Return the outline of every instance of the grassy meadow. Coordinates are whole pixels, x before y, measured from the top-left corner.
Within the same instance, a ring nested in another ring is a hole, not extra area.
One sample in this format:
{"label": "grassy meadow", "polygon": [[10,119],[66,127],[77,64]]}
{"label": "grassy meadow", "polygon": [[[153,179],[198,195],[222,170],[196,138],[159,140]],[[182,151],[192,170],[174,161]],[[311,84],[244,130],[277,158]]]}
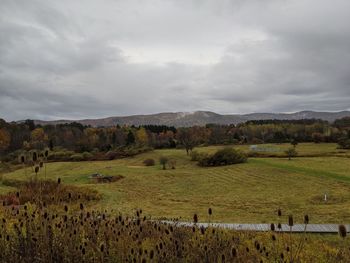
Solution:
{"label": "grassy meadow", "polygon": [[[61,178],[63,184],[69,184],[96,189],[103,195],[102,201],[90,203],[91,208],[111,209],[127,214],[133,214],[137,208],[143,208],[144,214],[157,218],[178,218],[182,220],[192,220],[193,214],[197,213],[200,221],[208,221],[207,211],[210,206],[213,210],[212,221],[219,222],[258,223],[268,223],[277,221],[276,210],[281,207],[286,221],[288,214],[293,214],[296,222],[302,222],[304,214],[309,214],[311,223],[350,223],[350,151],[338,150],[336,144],[324,144],[304,143],[299,145],[295,148],[302,157],[293,158],[290,162],[287,158],[279,158],[284,156],[284,152],[291,144],[265,145],[277,149],[273,154],[277,157],[263,158],[249,158],[247,163],[228,166],[206,168],[197,166],[186,154],[185,150],[177,149],[156,150],[129,158],[110,161],[82,162],[60,162],[47,164],[47,178],[55,180]],[[88,176],[95,172],[107,175],[120,175],[124,178],[112,183],[94,183]],[[176,169],[163,170],[157,161],[162,155],[176,161]],[[23,168],[12,172],[1,175],[3,180],[10,179],[27,180]],[[223,146],[197,147],[197,152],[213,152]],[[157,164],[149,167],[143,166],[143,159],[153,158]],[[0,193],[4,193],[15,189],[0,183]],[[233,146],[247,152],[250,146]],[[31,169],[27,168],[27,178],[32,174]],[[328,198],[327,202],[323,201],[325,192]],[[44,172],[40,172],[39,177],[44,178]]]}

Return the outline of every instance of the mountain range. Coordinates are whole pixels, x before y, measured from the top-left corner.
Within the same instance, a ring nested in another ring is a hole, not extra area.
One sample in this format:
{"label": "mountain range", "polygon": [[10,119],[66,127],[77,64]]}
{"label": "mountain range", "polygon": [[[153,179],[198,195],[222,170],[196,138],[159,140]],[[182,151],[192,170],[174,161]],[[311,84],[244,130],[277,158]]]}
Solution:
{"label": "mountain range", "polygon": [[350,111],[329,112],[302,111],[294,113],[262,113],[240,114],[229,114],[225,115],[207,111],[197,111],[193,112],[172,112],[144,115],[136,115],[115,117],[111,117],[95,119],[67,120],[57,120],[51,121],[35,120],[35,123],[43,125],[48,124],[60,124],[76,122],[86,125],[90,125],[94,127],[104,126],[105,127],[117,125],[133,125],[137,126],[142,125],[163,125],[179,127],[185,127],[197,125],[202,126],[209,124],[236,124],[248,121],[249,120],[265,120],[269,119],[286,120],[311,119],[320,119],[332,122],[337,119],[348,116],[350,116]]}

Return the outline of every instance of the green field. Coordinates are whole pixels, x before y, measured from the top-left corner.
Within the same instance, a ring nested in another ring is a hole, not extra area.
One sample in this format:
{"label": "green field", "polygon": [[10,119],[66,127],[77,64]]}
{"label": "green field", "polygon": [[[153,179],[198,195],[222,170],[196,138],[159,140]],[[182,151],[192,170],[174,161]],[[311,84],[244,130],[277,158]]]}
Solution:
{"label": "green field", "polygon": [[[301,222],[304,214],[308,213],[311,219],[310,223],[350,223],[350,166],[349,151],[341,151],[336,148],[336,144],[316,144],[310,143],[297,145],[297,151],[306,157],[295,158],[289,161],[285,158],[249,158],[247,163],[222,167],[208,168],[198,167],[183,150],[157,150],[130,158],[112,161],[49,163],[47,167],[47,177],[56,180],[59,176],[64,183],[94,188],[103,194],[102,201],[90,205],[99,208],[106,208],[130,214],[137,208],[142,208],[146,214],[156,218],[179,218],[190,221],[194,213],[198,213],[200,221],[207,221],[207,210],[210,206],[214,211],[212,221],[221,222],[259,223],[276,221],[275,211],[280,207],[285,215],[293,214],[296,222]],[[149,167],[143,166],[142,161],[147,158],[154,158],[157,162],[160,156],[166,156],[176,161],[176,170],[162,170],[160,165]],[[113,183],[95,184],[89,179],[89,175],[96,172],[108,175],[121,175],[125,178]],[[3,179],[25,179],[23,169],[3,175]],[[198,151],[212,152],[221,146],[197,147]],[[0,184],[0,194],[14,189]],[[286,144],[273,146],[281,149],[280,156],[290,145]],[[328,202],[323,201],[324,192],[328,194]],[[248,151],[249,146],[238,146],[243,150]]]}

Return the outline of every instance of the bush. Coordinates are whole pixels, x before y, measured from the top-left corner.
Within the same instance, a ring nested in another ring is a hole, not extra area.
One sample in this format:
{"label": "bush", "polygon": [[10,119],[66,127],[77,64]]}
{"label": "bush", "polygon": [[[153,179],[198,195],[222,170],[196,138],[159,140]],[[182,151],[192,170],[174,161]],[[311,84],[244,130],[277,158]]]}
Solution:
{"label": "bush", "polygon": [[96,183],[110,183],[115,182],[119,180],[124,178],[124,177],[120,175],[115,175],[117,176],[100,176],[92,178]]}
{"label": "bush", "polygon": [[84,159],[84,158],[83,154],[75,154],[71,155],[70,159],[73,161],[83,161]]}
{"label": "bush", "polygon": [[101,195],[97,191],[93,189],[74,186],[70,185],[66,185],[53,181],[49,180],[43,181],[29,181],[29,182],[13,180],[9,180],[5,182],[7,185],[11,185],[18,188],[18,192],[11,192],[6,194],[0,195],[0,201],[5,205],[22,205],[28,202],[37,203],[41,200],[47,204],[58,204],[64,202],[84,201],[101,200]]}
{"label": "bush", "polygon": [[239,163],[243,163],[247,161],[247,155],[238,150],[231,148],[225,148],[220,150],[219,150],[215,153],[211,155],[207,155],[202,157],[197,163],[201,166],[219,166],[235,164]]}
{"label": "bush", "polygon": [[154,166],[155,164],[155,163],[154,159],[149,158],[149,159],[144,160],[143,163],[145,166]]}
{"label": "bush", "polygon": [[26,181],[22,181],[14,179],[6,179],[8,178],[2,180],[2,184],[5,186],[14,187],[20,187],[26,184]]}
{"label": "bush", "polygon": [[106,157],[110,160],[113,160],[119,157],[119,154],[117,152],[113,151],[109,151],[106,153]]}
{"label": "bush", "polygon": [[255,137],[253,138],[252,139],[250,143],[253,144],[262,144],[265,142],[263,140]]}
{"label": "bush", "polygon": [[176,160],[172,159],[170,161],[169,159],[168,165],[169,163],[169,168],[172,169],[176,169]]}
{"label": "bush", "polygon": [[346,136],[342,137],[341,137],[338,142],[339,148],[344,149],[350,149],[350,138],[349,138]]}
{"label": "bush", "polygon": [[92,154],[88,152],[84,152],[82,153],[84,160],[89,160],[93,158],[93,154]]}
{"label": "bush", "polygon": [[75,154],[73,151],[63,150],[61,151],[59,151],[51,152],[48,158],[49,160],[58,161],[68,161],[72,158],[70,157]]}
{"label": "bush", "polygon": [[191,154],[191,161],[198,161],[207,156],[208,155],[204,153],[200,153],[196,151],[193,151]]}
{"label": "bush", "polygon": [[11,166],[9,164],[2,162],[0,162],[0,174],[8,172],[12,171],[11,170]]}
{"label": "bush", "polygon": [[120,147],[118,148],[117,148],[112,151],[110,151],[106,153],[106,157],[111,160],[119,158],[122,158],[134,156],[141,153],[147,152],[153,150],[152,148],[148,147]]}
{"label": "bush", "polygon": [[297,156],[297,152],[294,148],[290,148],[284,152],[286,153],[286,154],[289,160],[291,160],[291,158]]}
{"label": "bush", "polygon": [[163,156],[161,157],[160,157],[159,161],[163,168],[164,171],[166,169],[166,165],[168,162],[168,158]]}
{"label": "bush", "polygon": [[19,151],[15,151],[7,154],[1,155],[0,156],[0,161],[4,163],[18,164],[19,163],[18,158],[18,157],[21,153],[23,151],[17,150]]}

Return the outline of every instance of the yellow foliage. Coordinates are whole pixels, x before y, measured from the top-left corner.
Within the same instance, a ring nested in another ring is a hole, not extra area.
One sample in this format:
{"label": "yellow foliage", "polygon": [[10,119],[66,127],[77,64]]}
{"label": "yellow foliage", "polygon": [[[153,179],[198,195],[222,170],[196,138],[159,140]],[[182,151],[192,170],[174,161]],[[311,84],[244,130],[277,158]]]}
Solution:
{"label": "yellow foliage", "polygon": [[31,140],[34,141],[44,141],[48,139],[48,138],[43,129],[44,128],[38,128],[34,129],[31,133]]}
{"label": "yellow foliage", "polygon": [[148,143],[148,136],[146,131],[143,127],[139,129],[136,133],[136,140],[138,144],[143,145],[147,145]]}
{"label": "yellow foliage", "polygon": [[34,148],[39,149],[43,149],[45,146],[48,140],[48,136],[45,133],[43,129],[44,128],[35,128],[31,133],[31,146]]}
{"label": "yellow foliage", "polygon": [[10,143],[11,137],[9,133],[4,129],[0,129],[0,151],[5,150],[7,149]]}

